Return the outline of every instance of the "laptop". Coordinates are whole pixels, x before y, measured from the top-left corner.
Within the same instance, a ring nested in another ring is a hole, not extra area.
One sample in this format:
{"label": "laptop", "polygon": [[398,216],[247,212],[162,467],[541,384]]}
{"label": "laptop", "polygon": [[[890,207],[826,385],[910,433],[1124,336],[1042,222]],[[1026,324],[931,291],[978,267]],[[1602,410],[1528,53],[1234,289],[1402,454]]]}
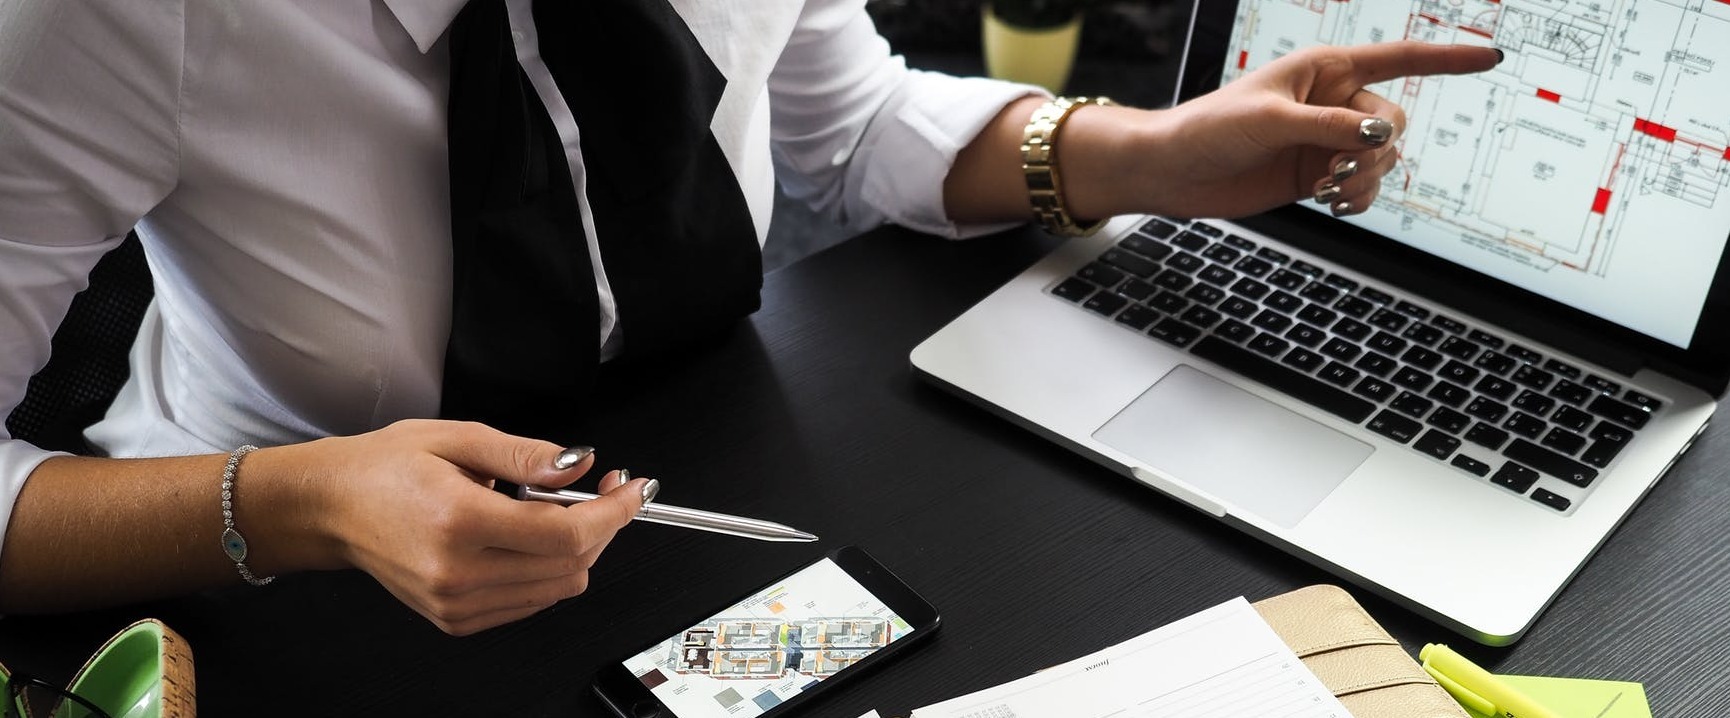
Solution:
{"label": "laptop", "polygon": [[1636,14],[1526,0],[1295,3],[1288,0],[1197,0],[1176,100],[1193,98],[1302,46],[1398,39],[1497,45],[1508,53],[1500,67],[1480,75],[1399,80],[1370,88],[1404,106],[1411,120],[1399,143],[1402,161],[1366,214],[1338,220],[1308,201],[1238,221],[1119,216],[1092,237],[1068,241],[912,350],[917,374],[1112,469],[1487,645],[1515,642],[1703,430],[1730,375],[1730,156],[1723,118],[1730,115],[1729,5],[1652,6]]}

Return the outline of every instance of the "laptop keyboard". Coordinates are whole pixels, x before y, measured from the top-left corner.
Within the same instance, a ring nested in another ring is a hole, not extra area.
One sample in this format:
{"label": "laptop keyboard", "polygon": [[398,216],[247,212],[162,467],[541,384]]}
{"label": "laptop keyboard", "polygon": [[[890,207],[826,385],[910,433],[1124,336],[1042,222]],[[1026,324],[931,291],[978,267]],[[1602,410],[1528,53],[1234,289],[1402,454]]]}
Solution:
{"label": "laptop keyboard", "polygon": [[1661,401],[1560,359],[1550,357],[1343,274],[1336,273],[1213,226],[1154,218],[1049,290],[1052,294],[1128,328],[1181,348],[1449,465],[1555,510],[1567,513],[1661,405]]}

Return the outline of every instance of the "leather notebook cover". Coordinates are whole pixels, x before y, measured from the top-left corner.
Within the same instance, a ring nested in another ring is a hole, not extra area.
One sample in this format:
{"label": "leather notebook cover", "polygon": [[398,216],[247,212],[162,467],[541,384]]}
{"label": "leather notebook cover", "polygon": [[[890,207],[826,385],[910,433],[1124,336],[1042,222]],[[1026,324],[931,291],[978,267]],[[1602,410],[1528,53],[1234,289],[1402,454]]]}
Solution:
{"label": "leather notebook cover", "polygon": [[1300,589],[1251,604],[1277,633],[1356,718],[1469,718],[1467,714],[1344,589],[1330,585],[1316,585]]}

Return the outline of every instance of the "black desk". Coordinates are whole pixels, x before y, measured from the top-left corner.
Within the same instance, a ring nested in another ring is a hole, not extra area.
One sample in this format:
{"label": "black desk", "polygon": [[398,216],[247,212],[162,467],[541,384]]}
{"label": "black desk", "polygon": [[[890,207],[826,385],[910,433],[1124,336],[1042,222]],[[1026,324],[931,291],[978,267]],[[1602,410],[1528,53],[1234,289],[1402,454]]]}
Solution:
{"label": "black desk", "polygon": [[[874,707],[889,715],[1011,678],[1126,638],[1237,595],[1260,598],[1330,577],[914,379],[905,358],[913,345],[1053,245],[1033,231],[959,244],[883,229],[769,276],[761,313],[716,349],[638,377],[618,375],[582,439],[601,447],[600,464],[664,479],[666,502],[777,519],[822,534],[820,545],[762,544],[646,524],[631,528],[604,554],[591,592],[520,623],[463,639],[445,637],[357,571],[290,576],[265,589],[244,588],[119,611],[65,617],[0,619],[0,659],[12,667],[64,678],[99,640],[137,615],[161,616],[187,637],[196,654],[203,715],[602,715],[585,678],[598,665],[844,542],[864,544],[944,610],[946,627],[932,642],[808,710],[804,715],[853,718]],[[1445,639],[1498,671],[1645,681],[1657,716],[1730,716],[1730,443],[1720,425],[1660,485],[1524,640],[1508,651],[1475,647],[1391,603],[1353,591],[1407,646]]]}

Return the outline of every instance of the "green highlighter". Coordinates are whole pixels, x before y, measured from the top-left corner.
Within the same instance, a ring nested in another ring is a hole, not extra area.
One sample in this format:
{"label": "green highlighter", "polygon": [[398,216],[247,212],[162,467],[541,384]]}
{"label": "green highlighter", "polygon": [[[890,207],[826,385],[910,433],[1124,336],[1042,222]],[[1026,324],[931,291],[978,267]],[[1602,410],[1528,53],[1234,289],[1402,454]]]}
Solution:
{"label": "green highlighter", "polygon": [[1418,655],[1423,668],[1461,704],[1477,713],[1505,718],[1561,718],[1558,714],[1538,704],[1489,672],[1442,644],[1426,644]]}

